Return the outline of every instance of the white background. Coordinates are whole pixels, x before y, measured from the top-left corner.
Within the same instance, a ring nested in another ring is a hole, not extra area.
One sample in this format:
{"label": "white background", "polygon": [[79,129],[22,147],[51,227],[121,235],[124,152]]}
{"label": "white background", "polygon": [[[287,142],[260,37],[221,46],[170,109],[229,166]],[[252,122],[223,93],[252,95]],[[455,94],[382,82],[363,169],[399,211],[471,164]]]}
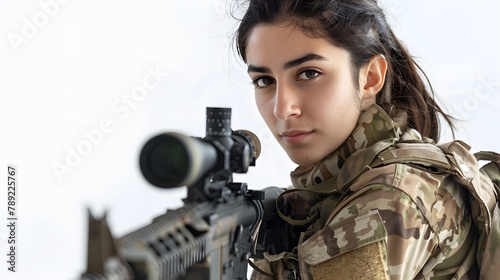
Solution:
{"label": "white background", "polygon": [[[284,187],[289,186],[289,172],[294,166],[275,142],[257,112],[253,98],[253,88],[243,66],[232,47],[231,37],[238,23],[228,15],[229,7],[224,0],[158,1],[92,0],[30,1],[0,0],[0,164],[0,186],[0,249],[0,279],[77,279],[86,267],[87,207],[98,216],[108,210],[108,222],[115,236],[121,236],[148,223],[167,209],[182,207],[181,198],[185,196],[185,189],[161,190],[154,188],[143,179],[138,167],[138,154],[146,140],[160,132],[175,131],[194,136],[204,136],[205,106],[233,107],[233,129],[244,128],[254,131],[263,142],[263,150],[255,168],[234,179],[249,183],[250,187],[257,189],[273,185]],[[500,2],[492,0],[468,1],[429,0],[387,1],[380,2],[385,7],[394,30],[426,72],[438,96],[451,113],[464,120],[458,124],[457,138],[467,141],[474,150],[500,150],[498,118],[500,109]],[[12,164],[18,167],[17,205],[17,273],[7,272],[7,164]],[[139,95],[137,91],[145,79],[154,86]],[[161,72],[156,81],[149,78],[151,71]],[[448,132],[442,140],[451,140]],[[94,135],[92,144],[86,135]]]}

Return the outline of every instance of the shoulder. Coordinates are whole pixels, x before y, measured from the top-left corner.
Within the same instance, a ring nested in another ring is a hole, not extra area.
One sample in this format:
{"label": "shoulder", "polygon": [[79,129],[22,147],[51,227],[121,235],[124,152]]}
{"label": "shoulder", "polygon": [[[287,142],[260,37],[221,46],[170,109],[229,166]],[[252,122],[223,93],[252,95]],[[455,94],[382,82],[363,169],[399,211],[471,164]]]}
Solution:
{"label": "shoulder", "polygon": [[[420,190],[414,198],[397,186],[377,183],[370,184],[359,190],[360,194],[341,206],[341,208],[324,228],[299,246],[300,257],[309,265],[318,265],[349,252],[360,252],[359,249],[367,245],[383,242],[387,256],[382,257],[386,260],[391,275],[400,275],[402,279],[412,279],[434,254],[441,253],[446,257],[451,255],[460,247],[468,233],[471,225],[470,219],[464,218],[463,201],[454,198],[453,188],[446,186],[445,178],[432,184],[428,183],[424,186],[419,185],[424,183],[420,179],[411,181],[420,183],[410,185]],[[410,172],[416,172],[416,170],[406,170]]]}
{"label": "shoulder", "polygon": [[437,233],[456,227],[458,222],[464,218],[468,210],[465,190],[448,174],[439,172],[420,166],[405,164],[391,164],[369,170],[354,182],[350,189],[351,193],[332,214],[329,221],[343,217],[348,208],[372,209],[378,209],[382,212],[391,210],[393,214],[403,214],[412,209],[417,210],[425,221]]}
{"label": "shoulder", "polygon": [[438,248],[446,255],[452,254],[468,233],[472,224],[465,190],[449,175],[431,171],[421,167],[404,164],[393,164],[372,169],[361,176],[352,186],[352,193],[333,210],[326,226],[345,230],[349,230],[346,224],[352,223],[352,235],[362,234],[354,228],[360,228],[361,218],[371,212],[370,219],[377,219],[377,223],[383,225],[386,240],[390,242],[392,240],[403,239],[407,241],[417,240],[434,243],[426,248]]}

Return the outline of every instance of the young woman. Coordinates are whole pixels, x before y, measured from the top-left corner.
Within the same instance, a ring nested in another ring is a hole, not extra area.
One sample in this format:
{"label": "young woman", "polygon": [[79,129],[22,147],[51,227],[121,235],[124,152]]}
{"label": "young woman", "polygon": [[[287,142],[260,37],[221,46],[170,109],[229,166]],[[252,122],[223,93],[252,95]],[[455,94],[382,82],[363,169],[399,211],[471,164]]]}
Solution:
{"label": "young woman", "polygon": [[256,104],[263,118],[286,153],[299,166],[290,174],[294,188],[279,201],[279,211],[296,232],[297,240],[289,252],[277,252],[255,262],[254,279],[407,279],[475,279],[479,273],[475,258],[477,238],[466,193],[450,176],[427,164],[383,163],[373,168],[373,162],[385,160],[375,155],[389,146],[417,150],[421,144],[438,142],[439,132],[438,114],[453,128],[451,117],[443,112],[433,98],[432,88],[419,73],[419,67],[397,40],[375,0],[251,0],[237,32],[237,45],[239,53],[248,67],[248,73],[255,86]]}

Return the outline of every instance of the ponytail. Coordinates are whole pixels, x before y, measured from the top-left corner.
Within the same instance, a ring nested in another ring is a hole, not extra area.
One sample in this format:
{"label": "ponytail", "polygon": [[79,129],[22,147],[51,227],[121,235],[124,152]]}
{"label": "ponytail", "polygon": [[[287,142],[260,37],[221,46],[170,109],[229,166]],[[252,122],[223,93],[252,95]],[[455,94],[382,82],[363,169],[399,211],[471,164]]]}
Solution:
{"label": "ponytail", "polygon": [[414,128],[423,136],[431,138],[437,142],[439,138],[440,131],[439,120],[440,113],[452,130],[454,129],[453,118],[442,110],[435,100],[435,95],[429,79],[421,68],[412,58],[394,35],[392,31],[389,33],[394,41],[394,48],[391,49],[388,61],[388,78],[385,86],[377,96],[376,103],[380,106],[388,113],[390,117],[398,122],[405,128]]}

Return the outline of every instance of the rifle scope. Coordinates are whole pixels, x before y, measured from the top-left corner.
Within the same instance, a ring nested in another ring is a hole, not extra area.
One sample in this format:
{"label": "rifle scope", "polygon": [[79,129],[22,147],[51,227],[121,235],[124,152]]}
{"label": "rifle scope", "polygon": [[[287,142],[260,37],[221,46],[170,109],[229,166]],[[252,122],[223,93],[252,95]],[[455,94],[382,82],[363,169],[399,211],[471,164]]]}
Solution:
{"label": "rifle scope", "polygon": [[158,135],[150,139],[144,146],[141,152],[139,161],[141,170],[145,178],[153,185],[163,188],[172,188],[182,186],[191,186],[206,178],[218,180],[234,173],[246,173],[249,166],[254,166],[256,158],[260,155],[260,140],[250,131],[231,131],[231,108],[214,108],[208,107],[206,113],[206,135],[203,139],[195,137],[190,137],[177,133],[169,132]]}

